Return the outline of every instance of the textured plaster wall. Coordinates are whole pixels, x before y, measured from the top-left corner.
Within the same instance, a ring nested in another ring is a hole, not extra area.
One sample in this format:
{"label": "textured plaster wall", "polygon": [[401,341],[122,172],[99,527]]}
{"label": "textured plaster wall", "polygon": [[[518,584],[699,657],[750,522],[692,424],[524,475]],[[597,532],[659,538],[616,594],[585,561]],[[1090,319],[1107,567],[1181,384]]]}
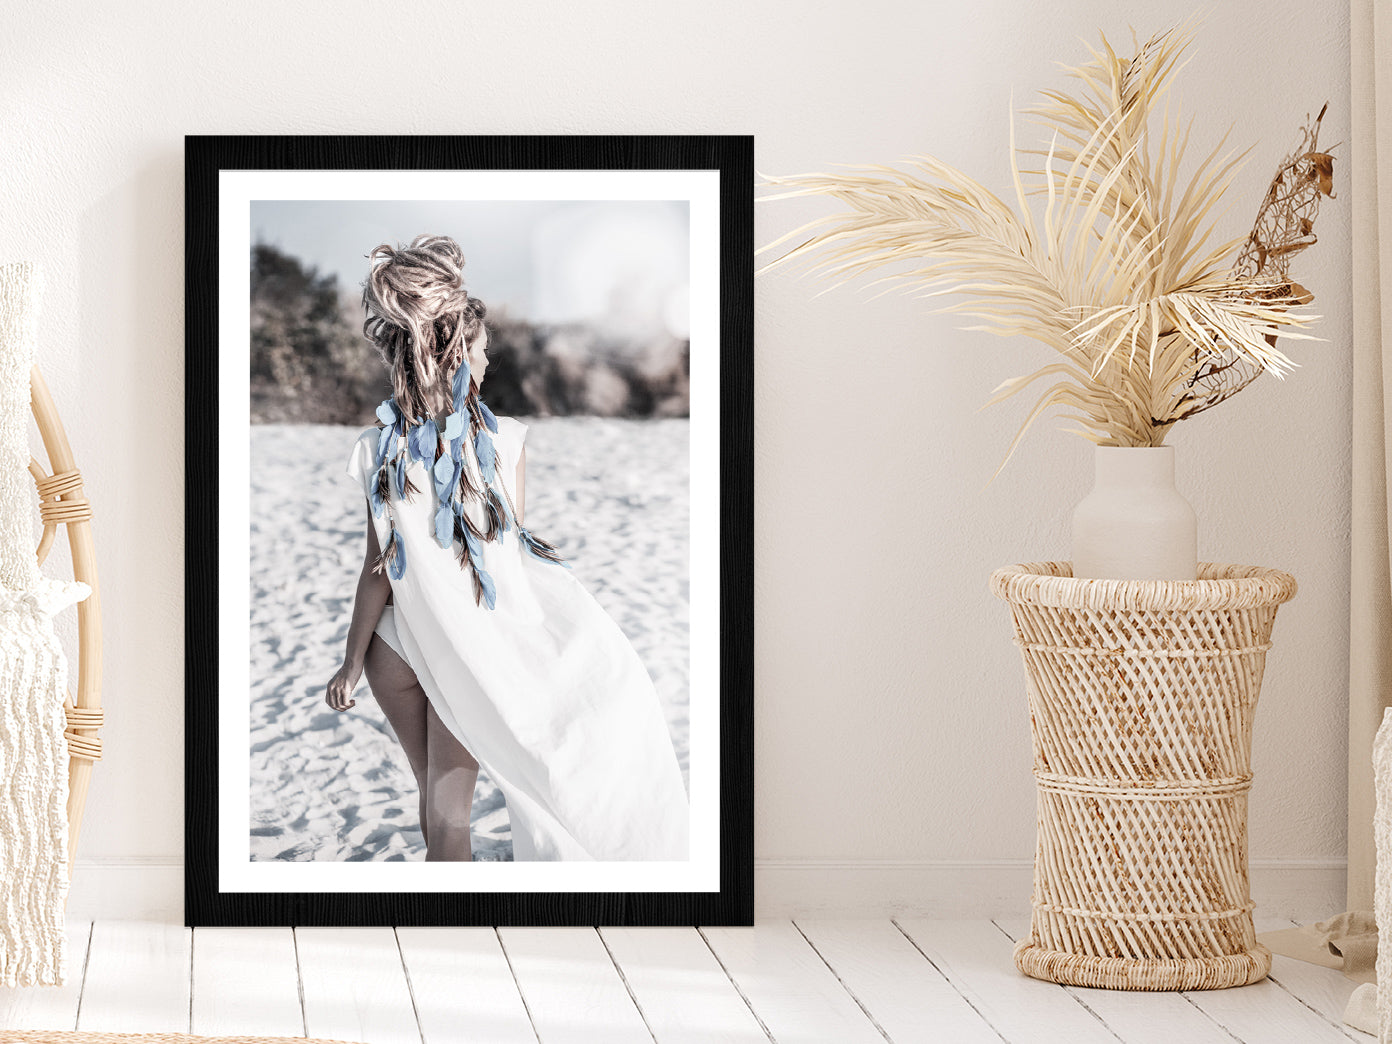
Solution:
{"label": "textured plaster wall", "polygon": [[[187,133],[754,133],[758,169],[782,174],[931,152],[1005,190],[1007,114],[1041,87],[1064,85],[1055,61],[1079,61],[1101,27],[1121,44],[1131,23],[1144,35],[1191,14],[1189,2],[738,3],[334,4],[287,0],[227,5],[169,3],[23,5],[11,11],[0,64],[0,259],[37,259],[49,272],[40,354],[97,504],[107,641],[108,750],[90,800],[80,857],[106,863],[177,864],[182,848],[182,437],[185,405],[182,387],[182,136]],[[1046,362],[1045,348],[968,333],[911,298],[846,288],[814,298],[821,285],[775,273],[759,281],[756,339],[757,855],[762,864],[977,865],[1030,859],[1034,818],[1022,673],[1003,607],[986,592],[991,569],[1014,561],[1067,556],[1067,516],[1090,482],[1090,449],[1045,419],[994,483],[987,485],[1026,409],[1023,401],[977,412],[997,383]],[[1200,511],[1202,557],[1279,566],[1296,574],[1302,591],[1280,614],[1258,721],[1251,817],[1253,859],[1335,865],[1343,858],[1349,465],[1348,145],[1336,149],[1339,199],[1325,203],[1318,247],[1302,260],[1299,274],[1317,295],[1325,342],[1293,349],[1303,368],[1283,384],[1268,380],[1175,433],[1182,487]],[[1329,99],[1324,142],[1348,142],[1347,24],[1343,9],[1278,0],[1213,5],[1177,92],[1195,123],[1195,158],[1232,123],[1237,144],[1260,143],[1237,185],[1222,230],[1240,235],[1304,115]],[[762,244],[827,208],[802,201],[758,206],[755,237]]]}

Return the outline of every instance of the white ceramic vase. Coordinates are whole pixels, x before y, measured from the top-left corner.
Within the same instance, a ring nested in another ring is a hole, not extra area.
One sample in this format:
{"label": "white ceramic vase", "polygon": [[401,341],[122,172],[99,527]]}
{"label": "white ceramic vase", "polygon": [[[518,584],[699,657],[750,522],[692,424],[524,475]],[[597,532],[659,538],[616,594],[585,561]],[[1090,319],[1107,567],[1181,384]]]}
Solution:
{"label": "white ceramic vase", "polygon": [[1174,447],[1100,447],[1095,447],[1095,483],[1092,492],[1078,504],[1073,516],[1072,559],[1074,577],[1139,580],[1195,580],[1197,575],[1197,517],[1192,507],[1175,488]]}

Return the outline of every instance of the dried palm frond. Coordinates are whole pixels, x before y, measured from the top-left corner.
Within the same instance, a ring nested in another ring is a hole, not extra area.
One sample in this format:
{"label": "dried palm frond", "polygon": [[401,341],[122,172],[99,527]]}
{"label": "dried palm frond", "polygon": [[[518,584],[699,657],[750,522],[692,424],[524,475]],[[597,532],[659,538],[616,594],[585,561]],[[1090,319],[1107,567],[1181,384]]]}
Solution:
{"label": "dried palm frond", "polygon": [[[1012,154],[1044,157],[1038,170],[1015,163],[1012,206],[970,176],[934,157],[914,157],[904,169],[881,165],[845,166],[847,173],[764,176],[763,184],[787,189],[762,200],[818,195],[835,198],[850,210],[810,221],[757,251],[783,250],[759,272],[820,255],[809,271],[836,279],[829,290],[873,269],[892,266],[895,272],[874,281],[955,299],[940,310],[980,319],[966,329],[1033,337],[1061,352],[1065,359],[1001,384],[991,402],[1000,402],[1045,377],[1057,378],[1032,408],[1011,447],[1048,406],[1065,407],[1082,426],[1081,434],[1102,445],[1159,446],[1174,423],[1198,411],[1192,385],[1209,367],[1234,360],[1281,377],[1295,364],[1275,347],[1276,334],[1289,337],[1316,318],[1292,309],[1302,302],[1286,280],[1231,269],[1228,259],[1241,240],[1213,245],[1212,212],[1232,183],[1245,153],[1224,152],[1226,136],[1184,181],[1179,174],[1192,125],[1170,120],[1168,106],[1158,134],[1153,119],[1192,35],[1180,26],[1145,41],[1131,58],[1119,57],[1105,38],[1088,63],[1067,71],[1083,85],[1079,92],[1044,91],[1045,103],[1027,112],[1053,129],[1047,150],[1016,149],[1013,121],[1009,137]],[[1042,216],[1030,203],[1031,196],[1043,196]]]}
{"label": "dried palm frond", "polygon": [[[1232,277],[1275,284],[1273,293],[1304,305],[1312,302],[1313,294],[1288,277],[1292,256],[1317,242],[1313,229],[1322,196],[1333,196],[1333,156],[1318,149],[1319,128],[1327,109],[1327,102],[1313,122],[1302,130],[1302,140],[1293,153],[1286,157],[1275,174],[1250,232],[1232,267]],[[1216,405],[1241,391],[1263,372],[1238,353],[1226,352],[1204,360],[1191,382],[1186,418]]]}

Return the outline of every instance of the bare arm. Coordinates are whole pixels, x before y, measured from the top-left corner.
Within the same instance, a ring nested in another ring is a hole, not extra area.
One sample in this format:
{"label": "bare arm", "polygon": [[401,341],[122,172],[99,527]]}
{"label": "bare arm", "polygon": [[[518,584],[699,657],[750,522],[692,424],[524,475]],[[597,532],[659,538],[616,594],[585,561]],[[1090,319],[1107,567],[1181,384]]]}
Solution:
{"label": "bare arm", "polygon": [[515,506],[518,525],[524,524],[525,510],[525,483],[526,449],[523,445],[518,461],[515,480],[516,500]]}
{"label": "bare arm", "polygon": [[369,506],[366,551],[356,590],[352,616],[347,636],[344,662],[327,686],[326,703],[335,710],[344,711],[356,705],[351,695],[361,675],[367,649],[391,589],[389,580],[385,574],[374,572],[373,567],[380,550]]}

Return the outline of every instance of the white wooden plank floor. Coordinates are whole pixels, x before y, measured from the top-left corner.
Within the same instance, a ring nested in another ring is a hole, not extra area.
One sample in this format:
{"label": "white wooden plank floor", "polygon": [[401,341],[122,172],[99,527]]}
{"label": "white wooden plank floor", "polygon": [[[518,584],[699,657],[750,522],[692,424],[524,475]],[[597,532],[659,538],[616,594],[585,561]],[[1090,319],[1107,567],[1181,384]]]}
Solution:
{"label": "white wooden plank floor", "polygon": [[[1337,972],[1279,957],[1268,981],[1238,990],[1147,995],[1066,988],[1025,978],[1014,969],[1010,951],[1023,922],[899,919],[763,921],[753,928],[197,929],[140,922],[96,922],[68,926],[70,982],[58,989],[0,989],[0,1028],[324,1037],[378,1044],[448,1044],[470,1041],[614,1042],[618,1041],[941,1042],[1218,1042],[1321,1044],[1375,1039],[1341,1025],[1342,1010],[1354,985]],[[1260,930],[1290,926],[1267,921]]]}

